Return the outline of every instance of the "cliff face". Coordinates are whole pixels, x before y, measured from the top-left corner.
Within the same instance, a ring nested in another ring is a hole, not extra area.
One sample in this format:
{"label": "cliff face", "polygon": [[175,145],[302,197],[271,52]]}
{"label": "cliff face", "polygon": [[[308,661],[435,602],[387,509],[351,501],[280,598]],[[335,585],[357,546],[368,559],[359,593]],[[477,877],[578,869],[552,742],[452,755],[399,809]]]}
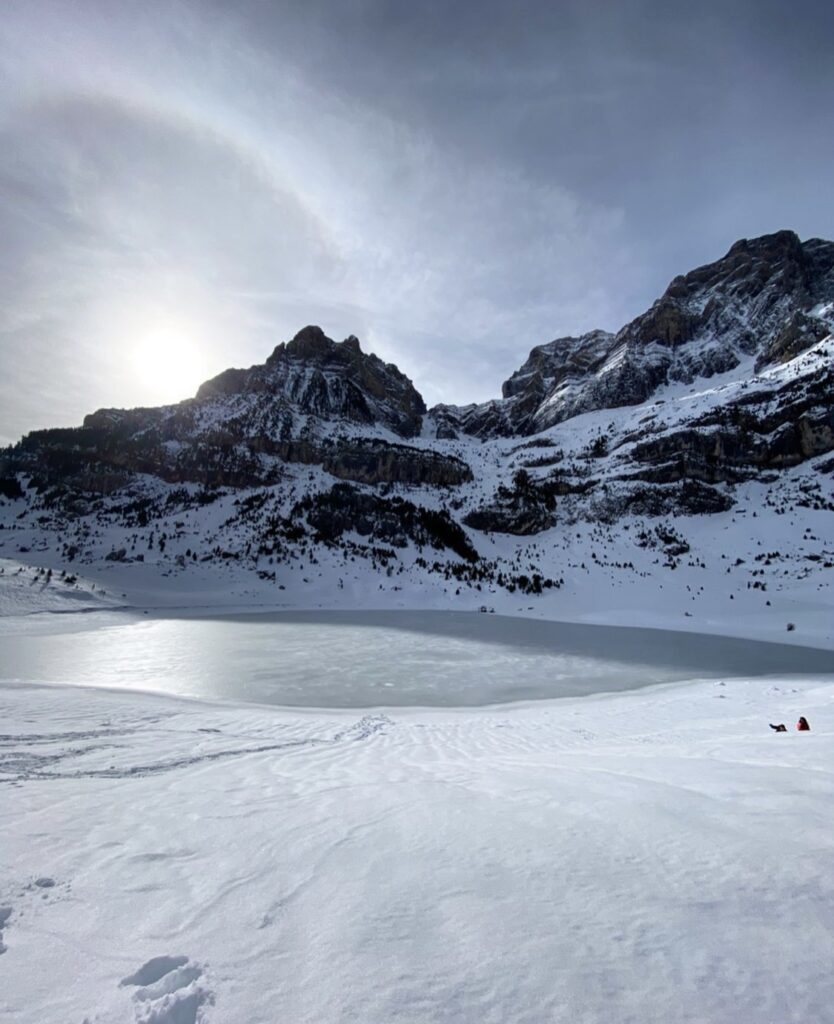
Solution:
{"label": "cliff face", "polygon": [[793,232],[785,231],[735,243],[723,259],[675,278],[650,309],[613,335],[598,330],[577,338],[563,338],[533,349],[524,365],[503,384],[501,400],[463,408],[444,407],[436,412],[442,432],[471,434],[477,437],[531,435],[587,411],[633,405],[646,401],[663,385],[723,374],[749,361],[751,373],[793,358],[828,335],[834,327],[834,244],[814,238],[803,244]]}
{"label": "cliff face", "polygon": [[265,363],[246,370],[230,369],[202,385],[196,396],[197,403],[228,399],[248,399],[249,425],[253,428],[277,426],[283,435],[295,436],[305,427],[300,418],[312,416],[322,420],[340,420],[361,425],[381,425],[404,439],[420,433],[425,404],[409,379],[392,364],[385,364],[376,356],[363,353],[354,335],[339,344],[327,338],[319,327],[307,326],[288,343],[278,345]]}
{"label": "cliff face", "polygon": [[[230,369],[200,386],[195,398],[157,409],[103,409],[87,416],[81,428],[34,431],[6,454],[7,472],[28,472],[45,484],[68,483],[86,490],[110,491],[122,485],[132,474],[148,474],[172,483],[190,482],[213,486],[248,487],[279,481],[284,463],[320,464],[335,477],[373,484],[386,483],[453,485],[471,476],[464,463],[395,442],[393,437],[407,439],[420,432],[425,404],[411,383],[396,367],[362,352],[356,337],[336,344],[317,327],[306,327],[288,343],[279,345],[264,364],[245,369]],[[352,437],[352,431],[371,431],[372,437]]]}

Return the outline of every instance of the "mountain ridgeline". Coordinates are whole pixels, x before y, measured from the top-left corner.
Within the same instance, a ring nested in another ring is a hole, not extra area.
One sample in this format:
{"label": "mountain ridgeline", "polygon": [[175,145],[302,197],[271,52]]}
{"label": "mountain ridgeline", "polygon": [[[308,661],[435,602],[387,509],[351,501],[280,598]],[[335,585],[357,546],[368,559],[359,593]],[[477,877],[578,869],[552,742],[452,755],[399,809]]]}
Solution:
{"label": "mountain ridgeline", "polygon": [[823,476],[834,470],[834,243],[783,232],[735,243],[723,259],[676,278],[650,309],[614,334],[600,330],[539,345],[503,385],[501,398],[475,405],[427,407],[412,383],[397,367],[363,351],[355,336],[337,344],[312,325],[276,348],[263,364],[226,371],[201,386],[195,397],[163,408],[98,410],[76,428],[36,430],[0,454],[0,502],[41,514],[43,530],[80,530],[81,543],[67,545],[94,558],[113,556],[91,543],[90,521],[118,523],[122,529],[146,529],[155,520],[231,499],[236,510],[221,527],[205,512],[205,533],[216,541],[211,553],[248,560],[261,573],[264,556],[291,558],[299,546],[335,545],[371,560],[382,572],[406,546],[443,554],[439,571],[457,576],[481,573],[510,585],[516,577],[479,551],[479,535],[540,535],[562,521],[614,521],[624,516],[707,515],[732,508],[740,485],[770,480],[806,463]]}
{"label": "mountain ridgeline", "polygon": [[753,356],[755,372],[787,361],[830,334],[834,320],[834,243],[814,239],[802,243],[793,232],[784,231],[761,238],[736,242],[723,259],[674,279],[660,299],[646,312],[614,334],[596,330],[576,338],[568,336],[534,348],[525,363],[503,384],[501,400],[463,408],[445,407],[435,411],[447,430],[457,430],[480,437],[532,435],[587,411],[645,403],[664,383],[686,383],[734,370]]}

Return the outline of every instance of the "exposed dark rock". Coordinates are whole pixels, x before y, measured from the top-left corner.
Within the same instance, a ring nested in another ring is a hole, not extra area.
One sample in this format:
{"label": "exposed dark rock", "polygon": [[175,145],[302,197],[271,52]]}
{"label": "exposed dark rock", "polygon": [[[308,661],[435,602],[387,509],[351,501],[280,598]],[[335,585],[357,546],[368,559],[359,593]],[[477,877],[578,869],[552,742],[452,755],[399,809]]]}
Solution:
{"label": "exposed dark rock", "polygon": [[667,482],[679,479],[693,479],[711,483],[722,481],[735,482],[758,474],[761,470],[788,468],[834,449],[834,407],[830,398],[834,391],[834,368],[823,365],[818,371],[788,383],[777,389],[753,392],[686,424],[683,428],[666,432],[635,444],[629,455],[629,461],[638,466],[650,466],[653,470],[639,469],[640,479]]}
{"label": "exposed dark rock", "polygon": [[459,459],[439,453],[404,446],[373,442],[356,442],[334,446],[325,456],[322,463],[324,469],[333,476],[366,484],[395,483],[408,485],[457,486],[473,478],[469,465]]}
{"label": "exposed dark rock", "polygon": [[464,518],[464,523],[474,529],[518,535],[532,535],[550,528],[555,524],[555,488],[548,482],[535,481],[523,468],[515,474],[512,488],[504,486],[499,487],[491,504],[471,512]]}
{"label": "exposed dark rock", "polygon": [[290,342],[279,344],[263,365],[254,366],[247,370],[228,370],[202,385],[197,393],[197,401],[237,396],[253,398],[257,407],[266,400],[273,408],[279,403],[288,403],[301,414],[362,424],[382,424],[404,438],[420,433],[425,407],[424,402],[407,377],[391,364],[386,364],[376,356],[362,353],[358,340],[353,336],[338,344],[329,339],[319,327],[309,326],[300,331]]}
{"label": "exposed dark rock", "polygon": [[464,519],[465,525],[483,532],[505,533],[520,536],[528,536],[543,532],[554,525],[556,519],[542,507],[522,507],[514,508],[497,503],[469,512]]}
{"label": "exposed dark rock", "polygon": [[24,496],[24,492],[18,480],[15,476],[8,476],[6,477],[0,477],[0,497],[13,500],[18,499]]}
{"label": "exposed dark rock", "polygon": [[815,317],[811,317],[801,311],[796,311],[787,323],[765,345],[756,360],[756,371],[768,365],[787,362],[806,350],[831,333],[831,326],[826,322]]}
{"label": "exposed dark rock", "polygon": [[478,555],[466,534],[447,512],[428,509],[397,497],[388,499],[358,489],[347,484],[337,484],[328,492],[309,496],[298,503],[292,514],[293,519],[304,516],[323,541],[332,541],[346,533],[351,532],[402,548],[410,541],[419,546],[429,546],[440,550],[449,549],[466,561],[477,561]]}
{"label": "exposed dark rock", "polygon": [[[189,482],[214,487],[254,487],[276,483],[282,478],[281,462],[320,465],[334,477],[369,484],[396,484],[443,487],[459,485],[473,478],[469,466],[462,460],[445,454],[382,441],[359,439],[315,443],[309,440],[272,441],[268,438],[236,439],[218,432],[191,443],[168,448],[153,430],[126,437],[120,428],[112,436],[99,428],[84,427],[76,430],[42,431],[29,434],[7,457],[7,467],[17,472],[32,472],[34,485],[41,490],[61,482],[76,490],[105,494],[121,489],[135,473],[146,473],[171,483]],[[262,455],[275,457],[265,462]]]}
{"label": "exposed dark rock", "polygon": [[532,434],[587,411],[643,403],[664,383],[687,382],[735,369],[741,359],[757,352],[757,369],[794,357],[834,330],[834,243],[814,239],[802,243],[792,231],[782,231],[762,238],[738,241],[722,259],[674,279],[662,297],[647,311],[613,335],[598,330],[577,338],[563,338],[533,349],[524,365],[503,384],[502,399],[462,408],[445,406],[431,413],[442,427],[482,438]]}

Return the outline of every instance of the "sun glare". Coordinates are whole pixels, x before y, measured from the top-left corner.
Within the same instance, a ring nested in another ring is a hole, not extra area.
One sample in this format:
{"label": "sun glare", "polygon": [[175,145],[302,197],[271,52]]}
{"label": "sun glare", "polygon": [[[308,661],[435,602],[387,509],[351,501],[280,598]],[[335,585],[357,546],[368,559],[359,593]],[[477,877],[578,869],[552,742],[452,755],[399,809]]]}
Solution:
{"label": "sun glare", "polygon": [[161,328],[145,335],[135,346],[131,360],[136,377],[137,388],[141,388],[144,402],[174,402],[192,396],[204,377],[204,360],[200,349],[188,335],[174,328]]}

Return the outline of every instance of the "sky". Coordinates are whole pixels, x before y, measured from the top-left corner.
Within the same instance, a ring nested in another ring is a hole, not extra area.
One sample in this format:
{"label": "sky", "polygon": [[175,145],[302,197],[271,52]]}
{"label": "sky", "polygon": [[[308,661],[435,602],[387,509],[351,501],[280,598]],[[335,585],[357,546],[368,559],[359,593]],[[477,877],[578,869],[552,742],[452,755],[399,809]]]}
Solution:
{"label": "sky", "polygon": [[828,0],[689,2],[646,0],[419,0],[235,0],[3,0],[0,22],[0,444],[35,428],[78,424],[94,408],[153,405],[185,398],[221,369],[257,363],[306,324],[318,324],[336,341],[355,333],[363,345],[408,374],[429,404],[491,399],[534,345],[600,327],[614,331],[649,306],[674,276],[722,256],[736,239],[791,227],[803,237],[834,237],[831,169],[834,164],[834,6]]}

